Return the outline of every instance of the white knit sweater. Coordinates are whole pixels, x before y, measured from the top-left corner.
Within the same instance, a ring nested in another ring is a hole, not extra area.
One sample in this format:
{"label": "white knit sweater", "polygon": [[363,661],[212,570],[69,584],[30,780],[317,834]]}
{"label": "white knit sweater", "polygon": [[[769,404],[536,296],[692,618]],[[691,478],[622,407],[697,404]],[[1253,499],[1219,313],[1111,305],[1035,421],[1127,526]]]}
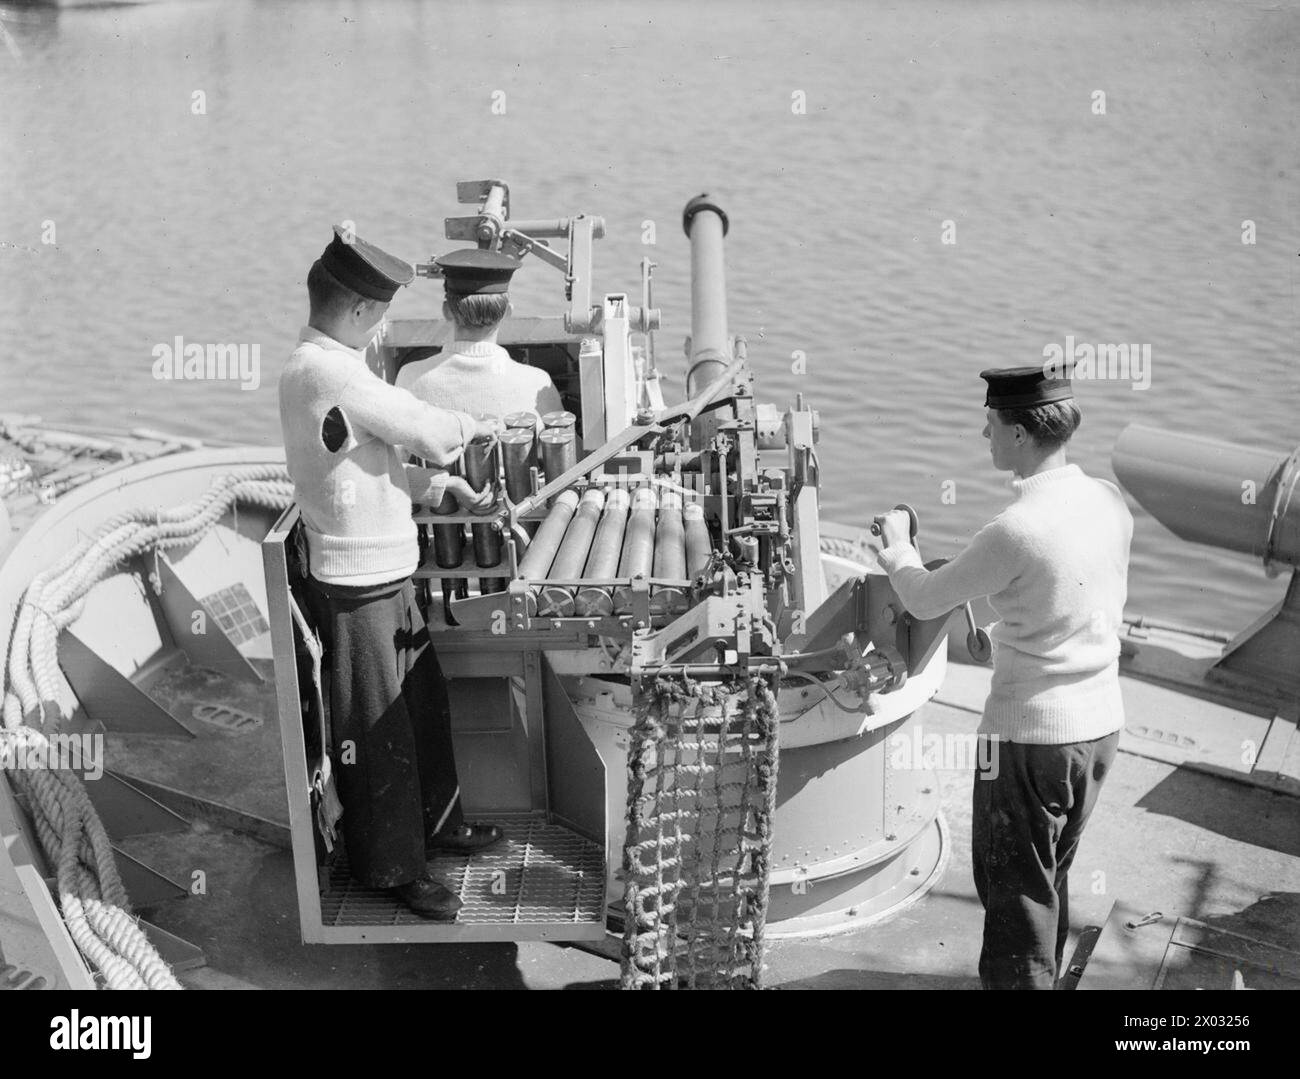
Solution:
{"label": "white knit sweater", "polygon": [[976,597],[987,595],[1000,620],[991,627],[995,669],[979,731],[1020,743],[1060,744],[1097,739],[1122,728],[1124,715],[1118,675],[1119,633],[1126,596],[1128,560],[1133,521],[1117,486],[1088,476],[1071,464],[1011,482],[1016,500],[974,536],[969,546],[950,562],[931,572],[924,569],[913,545],[893,545],[882,552],[879,560],[905,607],[917,618],[935,618]]}
{"label": "white knit sweater", "polygon": [[408,390],[421,400],[440,407],[474,414],[485,413],[501,418],[514,412],[531,411],[539,415],[562,408],[559,394],[546,371],[513,361],[504,348],[494,343],[456,341],[450,345],[447,353],[406,364],[399,370],[395,380],[397,386]]}
{"label": "white knit sweater", "polygon": [[[458,459],[476,427],[473,417],[432,407],[377,377],[366,365],[363,354],[308,326],[279,377],[279,407],[288,468],[306,531],[311,575],[321,582],[350,585],[380,584],[410,576],[418,564],[417,530],[412,518],[412,501],[435,505],[441,500],[447,479],[446,469],[404,465],[395,446],[405,444],[435,465],[446,466]],[[333,453],[323,443],[322,430],[326,415],[337,407],[347,430],[342,444]]]}

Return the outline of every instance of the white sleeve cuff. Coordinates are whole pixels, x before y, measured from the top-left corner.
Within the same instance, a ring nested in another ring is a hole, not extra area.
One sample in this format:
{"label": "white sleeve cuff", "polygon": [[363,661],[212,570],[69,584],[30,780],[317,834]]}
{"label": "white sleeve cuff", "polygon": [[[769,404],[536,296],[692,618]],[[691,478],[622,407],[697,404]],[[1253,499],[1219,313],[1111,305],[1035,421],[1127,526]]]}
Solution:
{"label": "white sleeve cuff", "polygon": [[462,448],[467,447],[473,439],[475,433],[477,428],[477,420],[470,413],[460,412],[456,413],[460,425],[461,433],[461,442]]}
{"label": "white sleeve cuff", "polygon": [[887,572],[892,572],[904,566],[924,567],[914,546],[910,542],[903,544],[895,544],[883,549],[878,556],[878,561]]}

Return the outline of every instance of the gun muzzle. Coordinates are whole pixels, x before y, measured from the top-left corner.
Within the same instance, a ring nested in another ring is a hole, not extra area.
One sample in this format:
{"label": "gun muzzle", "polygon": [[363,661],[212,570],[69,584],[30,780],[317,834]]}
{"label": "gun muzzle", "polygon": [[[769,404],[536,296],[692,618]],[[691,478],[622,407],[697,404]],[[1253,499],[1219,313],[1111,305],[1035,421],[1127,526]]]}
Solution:
{"label": "gun muzzle", "polygon": [[[690,200],[683,211],[683,224],[691,245],[691,294],[692,304],[690,353],[686,384],[686,396],[689,401],[721,375],[733,358],[727,323],[724,250],[724,238],[728,229],[728,217],[706,193]],[[720,421],[733,415],[731,408],[719,408],[692,421],[692,441],[695,449],[706,447]]]}

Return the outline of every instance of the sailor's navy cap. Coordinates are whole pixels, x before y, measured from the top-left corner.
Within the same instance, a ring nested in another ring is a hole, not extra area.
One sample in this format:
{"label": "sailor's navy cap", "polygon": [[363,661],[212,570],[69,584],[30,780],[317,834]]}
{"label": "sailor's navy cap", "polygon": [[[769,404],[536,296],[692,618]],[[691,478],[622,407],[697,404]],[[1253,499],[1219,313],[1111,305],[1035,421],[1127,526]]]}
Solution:
{"label": "sailor's navy cap", "polygon": [[334,225],[335,236],[320,257],[321,264],[340,284],[369,299],[390,302],[398,289],[414,280],[414,269],[409,263],[352,234],[341,226]]}
{"label": "sailor's navy cap", "polygon": [[436,265],[442,270],[446,291],[461,295],[502,293],[507,292],[511,276],[522,265],[518,259],[500,253],[474,248],[453,251],[434,260]]}
{"label": "sailor's navy cap", "polygon": [[979,374],[987,383],[985,407],[996,409],[1031,407],[1072,399],[1073,395],[1069,365],[1059,372],[1045,365],[1009,368],[987,369]]}

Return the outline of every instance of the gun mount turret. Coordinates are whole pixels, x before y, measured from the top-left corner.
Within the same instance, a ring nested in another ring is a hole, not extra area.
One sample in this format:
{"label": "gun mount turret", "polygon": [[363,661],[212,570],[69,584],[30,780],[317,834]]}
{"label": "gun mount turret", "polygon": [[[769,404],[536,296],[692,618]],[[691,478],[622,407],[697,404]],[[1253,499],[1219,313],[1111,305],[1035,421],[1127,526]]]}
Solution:
{"label": "gun mount turret", "polygon": [[[417,578],[427,583],[428,627],[449,685],[464,810],[479,819],[500,817],[513,841],[505,854],[448,868],[467,904],[454,925],[418,924],[356,889],[322,845],[310,801],[309,743],[329,730],[302,713],[311,664],[276,649],[290,790],[304,938],[311,941],[547,939],[596,941],[621,905],[629,736],[639,702],[666,675],[708,685],[763,679],[772,689],[780,720],[781,766],[771,853],[769,932],[823,932],[878,915],[930,886],[944,855],[933,762],[913,758],[912,716],[942,683],[947,618],[919,621],[906,613],[858,533],[838,527],[826,541],[818,511],[817,414],[800,397],[787,410],[757,401],[745,340],[728,327],[724,267],[728,219],[717,201],[702,195],[687,203],[683,221],[690,245],[692,310],[684,402],[667,403],[655,361],[651,263],[643,259],[640,304],[622,292],[591,298],[591,247],[605,231],[600,217],[514,220],[507,185],[496,180],[458,184],[459,200],[479,203],[477,214],[446,220],[446,237],[539,261],[564,289],[563,314],[507,318],[497,339],[516,361],[545,369],[561,394],[563,411],[538,418],[509,417],[500,441],[470,446],[463,467],[472,485],[492,484],[496,500],[479,514],[417,506],[415,518],[428,540]],[[390,380],[403,363],[436,355],[453,337],[442,319],[393,320],[370,360]],[[272,587],[294,600],[290,550],[270,559]],[[270,533],[268,546],[283,545],[295,525],[293,510]],[[272,610],[284,641],[291,640],[290,603]],[[353,912],[384,906],[382,925]],[[418,271],[436,277],[432,259]]]}

